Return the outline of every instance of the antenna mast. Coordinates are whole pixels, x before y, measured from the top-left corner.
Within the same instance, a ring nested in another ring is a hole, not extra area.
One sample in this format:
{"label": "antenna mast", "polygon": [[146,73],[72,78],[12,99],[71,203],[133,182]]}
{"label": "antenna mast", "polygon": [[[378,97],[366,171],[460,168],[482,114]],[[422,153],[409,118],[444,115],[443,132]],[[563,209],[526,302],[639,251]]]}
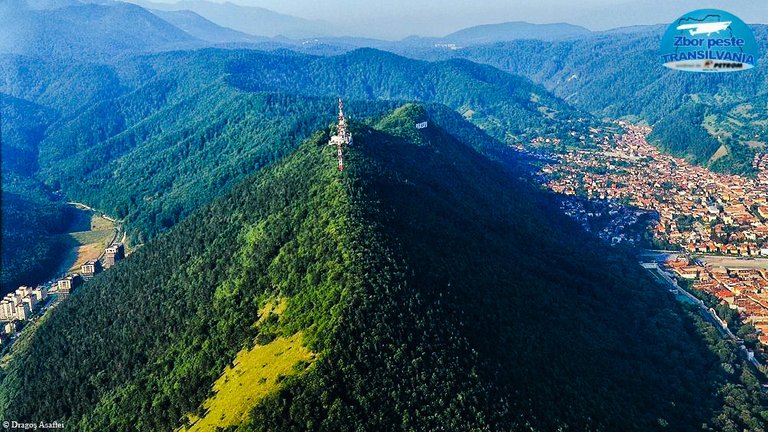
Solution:
{"label": "antenna mast", "polygon": [[344,147],[351,144],[353,140],[350,132],[348,128],[347,121],[343,111],[343,102],[341,98],[339,98],[338,103],[339,111],[338,118],[337,133],[331,137],[328,145],[336,146],[337,150],[338,167],[339,171],[343,171],[344,167],[343,152]]}

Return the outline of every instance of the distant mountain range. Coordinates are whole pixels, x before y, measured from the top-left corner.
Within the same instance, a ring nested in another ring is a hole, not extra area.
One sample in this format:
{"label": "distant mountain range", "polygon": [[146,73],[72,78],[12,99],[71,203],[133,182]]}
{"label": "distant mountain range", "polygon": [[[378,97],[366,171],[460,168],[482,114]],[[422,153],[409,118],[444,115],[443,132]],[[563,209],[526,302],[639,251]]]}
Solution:
{"label": "distant mountain range", "polygon": [[137,5],[122,3],[95,4],[75,2],[36,2],[39,8],[25,7],[0,7],[0,53],[22,54],[38,57],[108,59],[118,56],[171,49],[203,47],[205,43]]}
{"label": "distant mountain range", "polygon": [[175,10],[171,11],[159,10],[149,10],[154,14],[184,31],[195,38],[216,44],[218,43],[257,42],[267,40],[267,38],[256,36],[218,25],[196,13],[190,10]]}
{"label": "distant mountain range", "polygon": [[[343,35],[344,29],[319,21],[313,21],[282,14],[261,8],[242,6],[231,3],[214,3],[202,0],[187,0],[172,4],[135,0],[130,3],[110,0],[95,1],[83,0],[23,0],[20,7],[0,6],[0,25],[9,30],[0,32],[0,53],[8,53],[66,58],[79,57],[101,60],[133,53],[199,48],[205,46],[228,44],[265,50],[285,48],[322,55],[339,53],[361,47],[370,47],[398,52],[408,48],[457,48],[481,44],[533,39],[548,41],[587,37],[594,33],[582,27],[569,24],[536,24],[517,22],[483,25],[463,29],[440,38],[413,36],[400,41],[388,41]],[[631,32],[643,31],[639,28],[616,30]]]}
{"label": "distant mountain range", "polygon": [[[511,73],[523,75],[544,86],[571,104],[601,117],[626,117],[636,121],[644,121],[655,127],[652,139],[658,146],[674,154],[721,171],[747,174],[752,171],[751,163],[754,152],[768,152],[768,134],[763,119],[768,118],[768,72],[765,67],[758,67],[745,72],[707,75],[672,71],[662,66],[658,58],[660,39],[664,26],[640,26],[593,33],[584,37],[556,41],[524,40],[473,45],[456,50],[402,47],[396,50],[404,55],[431,60],[462,58],[491,65]],[[768,25],[752,25],[760,49],[762,65],[768,60]]]}
{"label": "distant mountain range", "polygon": [[149,9],[160,11],[191,11],[221,26],[256,36],[272,37],[299,38],[333,36],[340,33],[329,23],[317,20],[309,20],[279,13],[264,8],[243,6],[228,2],[222,3],[215,3],[202,0],[185,0],[174,3],[155,3],[144,0],[131,0],[132,2]]}
{"label": "distant mountain range", "polygon": [[466,28],[450,34],[442,38],[446,41],[453,41],[465,45],[469,45],[525,39],[535,39],[549,41],[577,37],[581,37],[591,34],[590,30],[583,27],[565,23],[543,24],[533,24],[525,22],[508,22],[504,23],[482,25]]}

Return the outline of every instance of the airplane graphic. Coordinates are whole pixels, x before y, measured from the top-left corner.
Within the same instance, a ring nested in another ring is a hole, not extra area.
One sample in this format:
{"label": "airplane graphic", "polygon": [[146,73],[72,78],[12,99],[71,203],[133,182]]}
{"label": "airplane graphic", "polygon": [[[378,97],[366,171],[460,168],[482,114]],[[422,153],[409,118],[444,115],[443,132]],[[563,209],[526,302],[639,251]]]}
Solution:
{"label": "airplane graphic", "polygon": [[705,34],[709,36],[714,33],[717,33],[728,28],[732,21],[722,21],[720,22],[699,23],[693,24],[684,24],[677,27],[677,30],[689,30],[691,37],[699,34]]}

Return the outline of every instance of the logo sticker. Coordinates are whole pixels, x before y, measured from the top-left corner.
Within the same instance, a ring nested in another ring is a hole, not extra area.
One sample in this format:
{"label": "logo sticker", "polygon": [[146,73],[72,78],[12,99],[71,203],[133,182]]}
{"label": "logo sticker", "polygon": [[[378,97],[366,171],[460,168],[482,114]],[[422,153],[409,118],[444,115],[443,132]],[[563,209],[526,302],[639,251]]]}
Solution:
{"label": "logo sticker", "polygon": [[730,72],[750,69],[756,65],[758,58],[758,49],[752,30],[739,18],[725,11],[713,9],[701,9],[683,15],[668,27],[662,40],[661,51],[661,59],[664,65],[671,69],[695,72]]}

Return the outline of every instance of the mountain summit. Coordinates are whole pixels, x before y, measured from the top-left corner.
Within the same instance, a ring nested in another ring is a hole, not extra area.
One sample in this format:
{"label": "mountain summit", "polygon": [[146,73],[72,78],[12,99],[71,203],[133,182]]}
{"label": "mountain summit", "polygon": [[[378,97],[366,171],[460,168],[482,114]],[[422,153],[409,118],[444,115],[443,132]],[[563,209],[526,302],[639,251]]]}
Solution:
{"label": "mountain summit", "polygon": [[[645,278],[640,268],[605,249],[551,209],[552,203],[537,189],[516,179],[519,174],[492,161],[453,136],[420,105],[407,104],[380,118],[350,122],[354,142],[345,148],[345,170],[337,170],[336,148],[328,145],[330,130],[319,131],[282,162],[263,170],[134,253],[120,266],[96,278],[55,310],[15,354],[0,385],[0,412],[5,419],[63,419],[68,430],[240,430],[664,430],[698,430],[712,406],[712,380],[701,378],[712,356],[671,309],[677,306]],[[467,135],[480,133],[470,125],[459,125]],[[464,122],[458,115],[441,122]]]}

